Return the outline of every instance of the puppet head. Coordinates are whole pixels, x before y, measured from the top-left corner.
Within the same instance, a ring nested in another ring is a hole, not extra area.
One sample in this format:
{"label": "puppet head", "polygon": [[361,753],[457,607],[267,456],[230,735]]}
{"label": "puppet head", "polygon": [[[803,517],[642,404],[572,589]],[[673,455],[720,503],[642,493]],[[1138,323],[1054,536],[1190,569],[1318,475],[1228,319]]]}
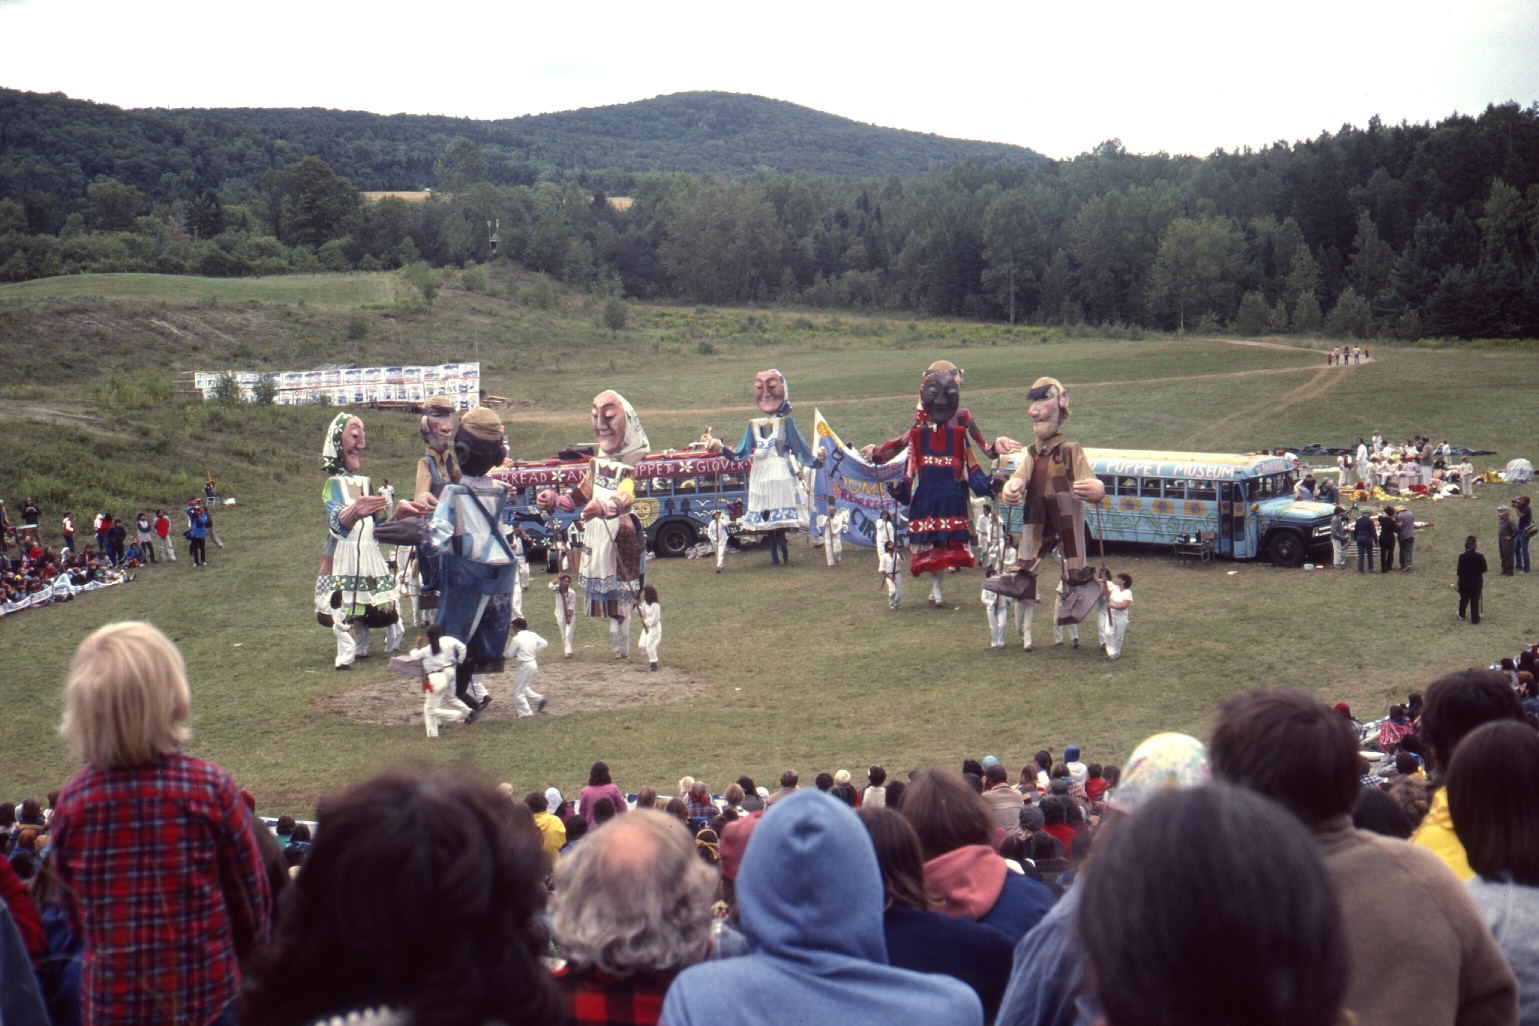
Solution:
{"label": "puppet head", "polygon": [[424,441],[429,448],[437,452],[442,452],[449,448],[455,434],[454,418],[455,404],[447,395],[438,395],[428,400],[424,406],[420,424],[420,430]]}
{"label": "puppet head", "polygon": [[1045,440],[1059,432],[1062,422],[1070,418],[1069,397],[1066,389],[1058,380],[1050,377],[1040,377],[1028,391],[1029,415],[1037,440]]}
{"label": "puppet head", "polygon": [[366,447],[365,431],[361,420],[348,412],[336,414],[328,427],[322,453],[323,467],[332,475],[357,473],[361,462],[361,455]]}
{"label": "puppet head", "polygon": [[594,398],[591,415],[596,442],[602,455],[633,465],[646,453],[649,443],[635,410],[625,398],[613,390],[606,390]]}
{"label": "puppet head", "polygon": [[962,372],[948,361],[937,361],[928,367],[922,379],[920,394],[920,403],[926,415],[936,424],[943,424],[955,416],[960,408],[960,389],[962,381]]}
{"label": "puppet head", "polygon": [[465,475],[481,476],[500,464],[507,452],[507,447],[503,427],[499,418],[493,411],[484,407],[479,407],[466,414],[454,436],[455,457]]}
{"label": "puppet head", "polygon": [[784,375],[779,370],[772,369],[758,372],[753,385],[756,405],[764,413],[770,415],[782,415],[791,412],[791,406],[788,400],[788,386]]}

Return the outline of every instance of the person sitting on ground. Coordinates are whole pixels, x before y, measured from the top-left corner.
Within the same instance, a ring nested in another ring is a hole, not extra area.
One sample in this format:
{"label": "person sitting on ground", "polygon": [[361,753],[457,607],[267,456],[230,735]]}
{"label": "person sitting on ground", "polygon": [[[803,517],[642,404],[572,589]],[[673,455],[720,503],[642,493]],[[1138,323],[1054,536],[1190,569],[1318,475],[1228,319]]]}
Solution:
{"label": "person sitting on ground", "polygon": [[[1524,711],[1506,676],[1502,672],[1470,668],[1438,678],[1427,688],[1418,735],[1432,769],[1444,775],[1458,746],[1465,736],[1484,723],[1503,720],[1524,721]],[[1450,816],[1446,788],[1434,792],[1431,806],[1411,841],[1431,850],[1462,880],[1470,880],[1476,875],[1469,865]]]}
{"label": "person sitting on ground", "polygon": [[902,815],[882,807],[864,806],[856,812],[871,837],[881,874],[886,902],[882,923],[891,966],[951,976],[972,987],[983,1004],[985,1021],[993,1021],[1010,975],[1012,945],[1004,935],[991,927],[934,911],[926,891],[923,859],[917,834]]}
{"label": "person sitting on ground", "polygon": [[765,800],[765,807],[771,806],[798,790],[799,777],[796,771],[788,769],[780,775],[780,788]]}
{"label": "person sitting on ground", "polygon": [[853,784],[849,771],[841,769],[836,771],[833,776],[833,784],[829,792],[854,808],[860,806],[860,797]]}
{"label": "person sitting on ground", "polygon": [[695,843],[671,816],[645,809],[601,831],[557,867],[551,911],[552,934],[566,963],[553,976],[565,994],[567,1007],[563,1023],[592,1023],[599,1009],[607,1022],[622,1008],[625,1023],[656,1024],[666,991],[678,973],[704,956],[710,931],[712,898],[716,888],[716,874],[697,857]]}
{"label": "person sitting on ground", "polygon": [[1087,767],[1087,777],[1084,785],[1086,794],[1090,801],[1094,804],[1098,804],[1103,800],[1109,785],[1104,777],[1104,770],[1102,765],[1098,763],[1090,763]]}
{"label": "person sitting on ground", "polygon": [[1456,833],[1477,876],[1466,885],[1518,981],[1520,1023],[1539,1023],[1539,789],[1539,736],[1529,725],[1503,720],[1478,727],[1459,746],[1448,768],[1448,801]]}
{"label": "person sitting on ground", "polygon": [[1049,795],[1043,797],[1039,803],[1044,820],[1043,830],[1058,841],[1062,847],[1066,857],[1072,856],[1075,833],[1068,823],[1068,812],[1067,803],[1072,801],[1063,796]]}
{"label": "person sitting on ground", "polygon": [[289,843],[283,849],[283,858],[290,868],[300,866],[305,860],[310,850],[312,842],[311,830],[307,824],[299,823],[293,829]]}
{"label": "person sitting on ground", "polygon": [[998,828],[1007,832],[1017,828],[1021,809],[1024,801],[1022,795],[1008,783],[1008,774],[1003,766],[996,763],[985,770],[985,789],[982,796]]}
{"label": "person sitting on ground", "polygon": [[751,950],[745,956],[695,965],[682,972],[667,992],[661,1020],[672,1026],[755,1026],[784,1023],[789,1013],[803,1021],[858,1026],[885,1026],[908,1022],[939,1026],[980,1026],[984,1015],[977,995],[966,985],[947,976],[923,974],[889,965],[883,929],[883,884],[872,843],[853,810],[840,801],[815,791],[790,793],[767,812],[754,830],[737,876],[736,893],[740,924]]}
{"label": "person sitting on ground", "polygon": [[[1111,834],[1086,877],[1077,926],[1107,1026],[1158,1026],[1229,1023],[1250,1026],[1339,1026],[1348,979],[1347,945],[1335,890],[1318,854],[1284,812],[1268,802],[1234,788],[1204,787],[1159,794]],[[1150,852],[1187,851],[1175,860],[1150,858]],[[1198,835],[1206,841],[1192,849],[1188,842]],[[1210,908],[1214,893],[1226,898]]]}
{"label": "person sitting on ground", "polygon": [[359,1021],[397,1026],[482,1026],[494,1022],[511,1026],[533,1026],[558,1021],[560,997],[539,960],[548,942],[537,918],[546,899],[540,837],[523,805],[507,801],[491,782],[448,770],[392,770],[351,786],[324,802],[312,851],[286,898],[284,916],[273,942],[257,954],[247,980],[240,1017],[243,1026],[301,1026],[356,1012]]}
{"label": "person sitting on ground", "polygon": [[[1321,701],[1301,691],[1269,687],[1234,696],[1222,703],[1209,747],[1215,777],[1280,803],[1307,829],[1337,886],[1345,923],[1351,975],[1346,1003],[1363,1026],[1391,1026],[1411,1021],[1512,1023],[1516,1015],[1516,984],[1473,900],[1435,856],[1415,845],[1354,829],[1349,818],[1359,791],[1358,754],[1351,727]],[[1384,945],[1386,935],[1397,938],[1392,946]]]}
{"label": "person sitting on ground", "polygon": [[566,842],[560,850],[560,854],[563,858],[568,855],[578,846],[578,842],[584,838],[589,829],[587,820],[579,815],[572,815],[563,824],[566,830]]}
{"label": "person sitting on ground", "polygon": [[597,826],[594,810],[596,803],[605,798],[610,799],[613,813],[622,814],[629,811],[627,801],[612,780],[609,767],[605,762],[599,761],[592,764],[588,783],[579,794],[578,813],[587,821],[589,828]]}
{"label": "person sitting on ground", "polygon": [[544,855],[547,872],[554,871],[560,851],[566,845],[567,829],[560,819],[548,812],[548,805],[544,792],[533,790],[524,795],[523,802],[530,812],[542,838],[542,851]]}
{"label": "person sitting on ground", "polygon": [[1379,752],[1391,756],[1398,752],[1402,739],[1413,732],[1412,726],[1406,715],[1404,706],[1397,704],[1389,706],[1388,715],[1379,725],[1377,744]]}
{"label": "person sitting on ground", "polygon": [[884,807],[886,803],[886,771],[879,765],[871,765],[868,770],[868,785],[862,793],[862,806]]}
{"label": "person sitting on ground", "polygon": [[987,805],[954,770],[937,769],[921,773],[905,791],[901,812],[918,834],[925,859],[926,886],[936,907],[945,914],[965,917],[999,929],[1014,943],[1032,928],[1053,903],[1052,892],[1042,883],[1010,870],[993,848],[997,831]]}
{"label": "person sitting on ground", "polygon": [[688,790],[686,799],[688,816],[691,821],[699,819],[708,823],[718,814],[719,810],[710,797],[709,789],[704,781],[697,780],[692,782]]}

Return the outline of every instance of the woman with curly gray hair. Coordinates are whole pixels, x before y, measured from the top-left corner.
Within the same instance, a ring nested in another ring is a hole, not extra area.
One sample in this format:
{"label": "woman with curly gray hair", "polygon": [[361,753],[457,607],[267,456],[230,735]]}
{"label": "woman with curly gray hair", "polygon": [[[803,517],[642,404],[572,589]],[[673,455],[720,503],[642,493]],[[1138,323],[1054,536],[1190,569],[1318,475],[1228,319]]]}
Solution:
{"label": "woman with curly gray hair", "polygon": [[650,810],[639,810],[600,828],[556,865],[551,930],[567,963],[554,977],[568,997],[567,1022],[577,1021],[573,1011],[580,1006],[631,1009],[627,1022],[656,1022],[666,990],[677,972],[706,957],[717,873],[700,859],[686,827],[673,816]]}

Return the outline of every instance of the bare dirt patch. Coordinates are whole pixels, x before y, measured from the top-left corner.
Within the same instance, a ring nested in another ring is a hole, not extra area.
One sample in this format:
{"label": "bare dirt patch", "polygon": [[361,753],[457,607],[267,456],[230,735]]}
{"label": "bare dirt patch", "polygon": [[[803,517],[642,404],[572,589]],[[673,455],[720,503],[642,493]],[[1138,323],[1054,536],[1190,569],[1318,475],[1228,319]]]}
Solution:
{"label": "bare dirt patch", "polygon": [[[547,697],[546,716],[681,702],[702,696],[710,686],[707,679],[672,667],[661,666],[657,672],[650,672],[644,658],[634,654],[631,660],[606,663],[557,660],[542,663],[534,686]],[[392,673],[386,678],[315,699],[317,707],[355,722],[376,725],[421,725],[422,695],[418,681]],[[485,683],[493,700],[479,720],[503,721],[517,718],[513,705],[514,672],[487,676]],[[372,659],[356,665],[352,673],[382,671],[385,665]]]}

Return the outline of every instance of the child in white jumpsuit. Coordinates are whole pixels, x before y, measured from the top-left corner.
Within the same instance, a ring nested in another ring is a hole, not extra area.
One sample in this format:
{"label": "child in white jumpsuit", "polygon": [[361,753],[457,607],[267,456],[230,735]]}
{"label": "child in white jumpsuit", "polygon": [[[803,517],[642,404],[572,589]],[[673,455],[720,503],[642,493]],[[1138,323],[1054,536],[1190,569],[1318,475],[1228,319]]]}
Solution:
{"label": "child in white jumpsuit", "polygon": [[546,697],[533,690],[532,685],[538,670],[537,655],[547,647],[548,643],[544,638],[529,629],[526,621],[520,616],[511,621],[514,633],[507,642],[506,655],[515,659],[518,667],[515,679],[514,702],[515,710],[519,718],[530,717],[543,710],[546,704]]}
{"label": "child in white jumpsuit", "polygon": [[641,601],[636,604],[643,628],[641,644],[649,662],[649,669],[654,672],[658,670],[658,651],[661,639],[661,611],[658,592],[654,586],[649,585],[644,588]]}
{"label": "child in white jumpsuit", "polygon": [[[1006,647],[1006,635],[1008,626],[1016,611],[1018,604],[1015,599],[999,593],[983,590],[980,597],[986,609],[990,629],[991,649],[1002,649]],[[1014,563],[1017,555],[1016,549],[1006,542],[1006,546],[1003,551],[1006,566]]]}
{"label": "child in white jumpsuit", "polygon": [[549,588],[553,593],[555,601],[555,617],[564,649],[564,658],[571,658],[573,653],[573,643],[577,605],[576,592],[571,586],[571,576],[563,573],[557,581],[550,583]]}
{"label": "child in white jumpsuit", "polygon": [[427,737],[438,737],[440,723],[448,721],[467,722],[472,718],[472,710],[457,698],[452,687],[454,679],[453,668],[465,658],[466,649],[463,643],[454,637],[444,635],[442,625],[430,624],[426,632],[428,644],[411,650],[405,658],[421,663],[424,673],[424,692],[423,716]]}
{"label": "child in white jumpsuit", "polygon": [[879,557],[879,567],[883,577],[890,607],[895,610],[900,608],[903,595],[903,574],[905,570],[895,543],[889,540]]}
{"label": "child in white jumpsuit", "polygon": [[712,518],[707,527],[707,536],[715,555],[716,563],[716,572],[720,573],[722,569],[729,536],[726,522],[722,517],[721,511],[717,510],[712,514]]}

